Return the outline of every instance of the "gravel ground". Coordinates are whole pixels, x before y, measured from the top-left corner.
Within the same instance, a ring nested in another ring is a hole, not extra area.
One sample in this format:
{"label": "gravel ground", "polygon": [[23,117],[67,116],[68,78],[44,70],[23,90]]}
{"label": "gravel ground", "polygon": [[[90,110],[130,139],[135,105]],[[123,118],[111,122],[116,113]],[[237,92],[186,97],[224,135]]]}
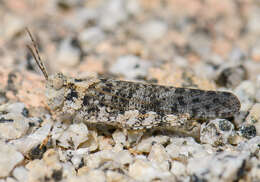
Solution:
{"label": "gravel ground", "polygon": [[[72,182],[94,181],[98,182],[133,181],[192,181],[196,182],[213,181],[260,181],[260,37],[260,3],[256,0],[243,1],[239,0],[222,1],[216,0],[108,0],[19,0],[2,0],[0,4],[0,154],[0,182],[38,182],[49,181]],[[45,79],[25,45],[33,44],[25,30],[26,26],[30,29],[37,42],[41,56],[49,75],[60,72],[72,77],[85,77],[92,76],[180,87],[196,88],[206,90],[228,91],[234,93],[241,102],[240,112],[233,117],[224,119],[217,118],[204,121],[195,121],[200,130],[194,135],[185,134],[174,131],[155,130],[141,131],[126,131],[120,128],[93,126],[83,122],[63,121],[60,116],[47,105],[45,98]]]}

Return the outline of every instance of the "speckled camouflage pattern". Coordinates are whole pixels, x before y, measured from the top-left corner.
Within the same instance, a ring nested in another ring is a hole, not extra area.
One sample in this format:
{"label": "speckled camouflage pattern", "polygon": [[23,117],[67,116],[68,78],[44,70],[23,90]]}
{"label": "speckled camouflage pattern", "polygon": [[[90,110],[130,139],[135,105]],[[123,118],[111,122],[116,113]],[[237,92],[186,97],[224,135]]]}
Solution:
{"label": "speckled camouflage pattern", "polygon": [[136,82],[120,81],[108,79],[99,79],[94,77],[90,77],[85,79],[78,79],[66,77],[61,72],[47,79],[47,102],[51,109],[56,110],[62,113],[63,118],[69,118],[78,121],[82,121],[88,123],[96,123],[112,125],[117,127],[129,129],[145,129],[157,127],[182,127],[192,120],[230,117],[239,111],[240,107],[240,103],[236,96],[228,92],[206,91],[197,89],[179,88],[147,84]]}

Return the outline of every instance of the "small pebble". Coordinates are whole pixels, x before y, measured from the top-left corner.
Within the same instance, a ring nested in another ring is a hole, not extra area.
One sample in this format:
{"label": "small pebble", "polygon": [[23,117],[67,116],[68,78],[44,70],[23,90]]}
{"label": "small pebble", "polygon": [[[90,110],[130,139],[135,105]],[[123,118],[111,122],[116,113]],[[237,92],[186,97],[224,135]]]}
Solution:
{"label": "small pebble", "polygon": [[28,181],[28,171],[25,167],[21,166],[18,166],[20,167],[16,167],[13,171],[12,174],[14,178],[21,182],[25,182]]}
{"label": "small pebble", "polygon": [[210,149],[205,149],[205,146],[197,143],[195,141],[193,138],[187,137],[189,138],[175,138],[173,139],[171,144],[167,145],[166,150],[168,154],[172,159],[176,159],[181,160],[188,158],[191,154],[194,157],[207,156]]}
{"label": "small pebble", "polygon": [[49,149],[43,156],[43,159],[39,160],[33,160],[26,164],[26,168],[29,172],[28,175],[29,181],[41,181],[41,179],[47,179],[52,180],[57,179],[57,171],[62,170],[62,166],[60,162],[58,153],[53,149]]}
{"label": "small pebble", "polygon": [[256,88],[253,82],[248,80],[242,82],[235,88],[234,92],[235,94],[239,99],[241,104],[241,108],[240,111],[248,111],[252,106],[255,99],[256,89]]}
{"label": "small pebble", "polygon": [[204,156],[197,158],[197,157],[190,159],[188,164],[187,167],[187,172],[190,174],[196,175],[199,179],[202,179],[208,181],[234,181],[238,178],[240,178],[242,174],[244,174],[246,170],[245,166],[245,162],[248,158],[250,153],[246,152],[241,154],[232,153],[232,152],[225,151],[223,152],[216,155],[217,154],[215,154]]}
{"label": "small pebble", "polygon": [[86,165],[89,166],[89,167],[95,169],[93,168],[98,168],[101,164],[106,162],[109,161],[113,161],[115,157],[116,157],[114,152],[111,150],[103,150],[87,156],[86,159]]}
{"label": "small pebble", "polygon": [[250,139],[256,136],[256,131],[257,133],[255,126],[253,125],[243,125],[239,127],[238,133],[242,136],[248,139]]}
{"label": "small pebble", "polygon": [[140,59],[139,57],[131,55],[126,55],[128,56],[122,56],[117,59],[110,69],[110,72],[114,74],[120,74],[127,78],[128,79],[135,79],[139,77],[146,77],[148,72],[148,70],[151,65],[148,61]]}
{"label": "small pebble", "polygon": [[2,142],[0,142],[0,176],[1,178],[6,177],[9,175],[16,165],[17,165],[21,162],[22,162],[24,158],[22,154],[15,149],[15,147]]}
{"label": "small pebble", "polygon": [[126,11],[125,6],[126,1],[122,0],[112,0],[108,1],[105,1],[107,2],[103,4],[105,5],[101,8],[99,20],[99,24],[103,29],[107,31],[111,31],[115,29],[119,24],[127,20],[128,16],[128,12]]}
{"label": "small pebble", "polygon": [[59,146],[61,146],[65,148],[72,148],[77,149],[81,143],[83,143],[88,140],[88,130],[87,126],[83,123],[78,123],[80,124],[71,124],[61,135],[58,139],[59,141]]}
{"label": "small pebble", "polygon": [[95,151],[97,150],[99,146],[97,145],[99,145],[97,133],[98,132],[89,130],[88,140],[87,140],[83,143],[81,147],[84,148],[86,148],[90,151]]}
{"label": "small pebble", "polygon": [[128,150],[124,150],[117,152],[115,155],[114,160],[119,163],[123,165],[131,164],[133,162],[133,158]]}
{"label": "small pebble", "polygon": [[[25,104],[23,103],[17,102],[15,103],[9,103],[1,105],[0,106],[0,112],[11,113],[20,114],[25,115],[23,114],[29,115],[25,113],[28,111],[28,110],[25,106]],[[26,109],[27,111],[25,111]]]}
{"label": "small pebble", "polygon": [[113,146],[114,142],[113,142],[112,138],[108,138],[103,136],[99,136],[98,139],[98,143],[100,151],[101,150],[109,150],[113,148]]}
{"label": "small pebble", "polygon": [[225,69],[221,71],[221,72],[216,80],[216,82],[219,86],[223,86],[229,88],[233,88],[237,86],[244,80],[247,78],[247,72],[244,66],[240,65],[241,66],[231,67],[225,68]]}
{"label": "small pebble", "polygon": [[255,103],[252,107],[246,119],[246,123],[249,124],[251,124],[255,126],[256,132],[257,135],[260,136],[260,103]]}
{"label": "small pebble", "polygon": [[170,162],[170,158],[164,147],[160,144],[154,144],[152,147],[150,152],[148,156],[148,160],[152,161],[153,162],[157,163],[158,166],[162,169],[167,170],[165,171],[169,170],[170,166],[169,160]]}
{"label": "small pebble", "polygon": [[79,38],[80,42],[83,47],[83,50],[87,51],[90,48],[94,46],[105,38],[105,35],[103,31],[98,27],[93,27],[86,29],[79,34]]}
{"label": "small pebble", "polygon": [[82,163],[83,159],[81,156],[75,155],[74,155],[71,160],[71,161],[73,165],[74,166],[76,167],[74,168],[80,168]]}
{"label": "small pebble", "polygon": [[125,144],[126,142],[126,138],[125,134],[121,131],[120,130],[116,130],[112,135],[113,139],[115,142],[116,143]]}
{"label": "small pebble", "polygon": [[172,174],[168,171],[163,170],[155,163],[151,162],[141,159],[137,159],[134,163],[129,166],[129,176],[130,176],[136,180],[138,181],[142,181],[147,182],[157,179],[161,179],[161,180],[169,178],[173,178]]}
{"label": "small pebble", "polygon": [[163,136],[164,135],[160,136],[150,137],[142,139],[142,141],[136,146],[136,150],[140,152],[150,152],[151,149],[153,144],[155,143],[162,144],[162,145],[168,142],[169,142],[169,137],[167,136]]}
{"label": "small pebble", "polygon": [[179,176],[183,176],[186,175],[186,166],[182,163],[178,161],[173,161],[171,165],[172,166],[171,168],[171,172],[175,175]]}
{"label": "small pebble", "polygon": [[162,38],[166,33],[168,29],[168,27],[166,23],[162,21],[156,20],[150,20],[141,25],[140,26],[138,30],[138,35],[142,38],[149,42],[151,41],[155,41]]}
{"label": "small pebble", "polygon": [[29,128],[29,120],[26,118],[21,114],[11,113],[7,113],[9,114],[1,115],[0,113],[0,138],[7,139],[7,140],[20,138],[25,135]]}
{"label": "small pebble", "polygon": [[189,38],[190,40],[189,39],[189,44],[190,48],[194,51],[199,55],[203,56],[207,56],[211,50],[212,44],[212,43],[209,38],[209,37],[202,33],[194,33],[196,34],[191,34]]}
{"label": "small pebble", "polygon": [[244,141],[239,143],[236,149],[240,152],[245,151],[249,152],[253,154],[255,154],[255,152],[258,156],[260,155],[259,151],[260,137],[260,136],[257,136],[248,140],[244,140]]}
{"label": "small pebble", "polygon": [[39,128],[34,132],[22,138],[15,140],[9,142],[14,145],[19,151],[25,155],[31,150],[35,147],[39,146],[45,140],[49,134],[52,126],[52,124],[51,122],[47,122],[46,124]]}
{"label": "small pebble", "polygon": [[72,67],[78,64],[79,64],[80,60],[80,49],[72,45],[73,40],[72,38],[68,38],[64,40],[63,40],[60,45],[58,52],[57,58],[56,59],[55,64],[60,65],[62,65],[68,67]]}
{"label": "small pebble", "polygon": [[228,144],[230,139],[235,135],[234,125],[229,121],[225,119],[215,119],[201,125],[200,138],[200,139],[202,143],[206,143],[217,146],[220,145]]}

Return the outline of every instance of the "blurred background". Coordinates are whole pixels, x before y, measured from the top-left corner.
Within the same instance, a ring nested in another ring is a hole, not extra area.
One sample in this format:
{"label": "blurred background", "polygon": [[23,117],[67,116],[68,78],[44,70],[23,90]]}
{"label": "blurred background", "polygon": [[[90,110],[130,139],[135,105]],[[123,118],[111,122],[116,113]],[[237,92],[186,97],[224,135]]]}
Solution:
{"label": "blurred background", "polygon": [[[1,66],[34,71],[38,71],[32,58],[24,45],[31,43],[28,36],[24,30],[25,26],[29,28],[37,41],[40,49],[40,53],[49,73],[62,71],[72,75],[79,72],[92,72],[120,77],[131,80],[142,80],[178,86],[204,87],[204,81],[214,81],[204,88],[215,88],[215,83],[220,86],[229,87],[236,87],[241,80],[249,79],[256,82],[260,69],[260,25],[259,21],[260,15],[259,1],[247,0],[220,1],[216,0],[97,0],[18,0],[1,0],[0,5],[0,52]],[[235,72],[236,78],[230,81],[230,73]],[[193,79],[196,75],[200,79]]]}

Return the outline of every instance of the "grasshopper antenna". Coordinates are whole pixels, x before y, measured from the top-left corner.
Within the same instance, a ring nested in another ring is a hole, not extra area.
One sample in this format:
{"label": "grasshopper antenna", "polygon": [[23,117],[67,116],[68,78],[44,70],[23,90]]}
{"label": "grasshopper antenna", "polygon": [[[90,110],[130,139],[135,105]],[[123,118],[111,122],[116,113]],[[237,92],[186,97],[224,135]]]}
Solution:
{"label": "grasshopper antenna", "polygon": [[38,66],[42,72],[46,80],[48,80],[48,75],[45,67],[39,53],[36,41],[34,39],[29,29],[27,27],[26,30],[32,42],[33,46],[33,49],[30,45],[26,45],[28,49],[31,53],[35,60]]}

